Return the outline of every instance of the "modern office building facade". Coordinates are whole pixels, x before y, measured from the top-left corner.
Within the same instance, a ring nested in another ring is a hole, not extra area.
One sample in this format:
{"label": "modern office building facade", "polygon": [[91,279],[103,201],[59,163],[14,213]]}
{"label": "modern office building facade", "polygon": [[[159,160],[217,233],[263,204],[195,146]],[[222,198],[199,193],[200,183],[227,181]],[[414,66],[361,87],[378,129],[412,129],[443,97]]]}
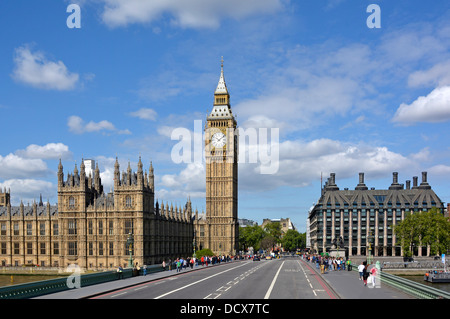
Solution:
{"label": "modern office building facade", "polygon": [[[321,197],[309,212],[310,234],[310,248],[317,253],[326,252],[338,245],[332,245],[342,239],[341,248],[347,256],[366,256],[370,254],[374,256],[402,256],[403,254],[400,241],[396,238],[393,227],[405,218],[406,212],[417,212],[426,211],[434,207],[444,211],[444,204],[431,188],[427,181],[427,172],[422,172],[422,182],[418,185],[418,177],[413,177],[413,184],[408,180],[405,185],[398,183],[398,173],[394,171],[392,184],[386,189],[380,189],[368,188],[364,182],[364,173],[359,173],[359,183],[354,190],[345,189],[341,191],[335,182],[335,173],[330,174],[330,177],[322,189]],[[418,245],[415,249],[416,256],[426,256],[430,254],[429,247]]]}

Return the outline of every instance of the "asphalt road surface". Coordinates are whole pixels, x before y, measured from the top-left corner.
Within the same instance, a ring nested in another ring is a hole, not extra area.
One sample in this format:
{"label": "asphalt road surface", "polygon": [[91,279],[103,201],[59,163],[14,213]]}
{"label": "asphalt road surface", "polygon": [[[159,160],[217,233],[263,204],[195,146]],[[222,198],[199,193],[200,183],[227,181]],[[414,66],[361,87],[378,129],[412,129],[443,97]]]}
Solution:
{"label": "asphalt road surface", "polygon": [[337,295],[322,278],[313,271],[310,264],[303,262],[298,258],[284,258],[271,260],[232,262],[213,267],[204,267],[200,270],[180,274],[176,276],[168,277],[96,296],[95,299],[337,299]]}

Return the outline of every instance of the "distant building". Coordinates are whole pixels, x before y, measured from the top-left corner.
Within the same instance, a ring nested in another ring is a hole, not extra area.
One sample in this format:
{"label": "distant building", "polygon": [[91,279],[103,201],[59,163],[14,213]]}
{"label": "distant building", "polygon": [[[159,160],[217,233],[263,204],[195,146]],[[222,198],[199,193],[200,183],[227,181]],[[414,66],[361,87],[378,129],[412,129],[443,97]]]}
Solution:
{"label": "distant building", "polygon": [[[405,213],[426,211],[435,206],[444,213],[444,204],[431,188],[427,181],[427,172],[422,172],[422,183],[418,184],[417,177],[413,177],[413,184],[411,188],[410,180],[406,181],[406,186],[398,183],[398,173],[394,172],[391,186],[384,190],[369,189],[364,183],[364,173],[359,173],[359,183],[354,190],[340,190],[335,181],[335,176],[333,172],[322,190],[321,196],[317,203],[309,212],[311,249],[318,253],[329,251],[333,246],[333,240],[342,238],[345,251],[347,256],[368,255],[370,249],[373,256],[403,256],[403,250],[392,229],[397,224],[405,218]],[[420,256],[429,256],[430,252],[429,247],[423,246],[416,246],[415,255]]]}
{"label": "distant building", "polygon": [[86,176],[92,175],[91,176],[92,178],[94,175],[95,165],[95,161],[91,159],[84,159],[85,169]]}
{"label": "distant building", "polygon": [[[310,222],[309,218],[307,218],[306,223],[306,248],[310,249],[311,247],[310,229]],[[311,207],[311,209],[310,212],[312,209]]]}
{"label": "distant building", "polygon": [[1,187],[0,190],[0,207],[6,207],[10,202],[10,190],[7,191],[5,186],[4,191],[1,190]]}
{"label": "distant building", "polygon": [[264,229],[267,224],[272,223],[280,223],[282,233],[284,234],[289,230],[296,230],[296,229],[294,225],[289,218],[283,219],[284,218],[280,218],[278,219],[263,219],[263,222],[261,226]]}
{"label": "distant building", "polygon": [[256,226],[258,225],[258,223],[252,220],[246,219],[238,219],[239,227]]}

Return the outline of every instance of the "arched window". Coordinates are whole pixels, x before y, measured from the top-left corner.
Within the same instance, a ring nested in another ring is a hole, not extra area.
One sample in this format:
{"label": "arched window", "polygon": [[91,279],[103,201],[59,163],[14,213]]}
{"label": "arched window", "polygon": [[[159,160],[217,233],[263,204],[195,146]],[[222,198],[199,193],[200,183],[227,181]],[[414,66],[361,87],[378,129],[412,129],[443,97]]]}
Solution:
{"label": "arched window", "polygon": [[74,197],[70,196],[72,197],[69,197],[69,206],[70,208],[74,208],[75,206],[75,201]]}
{"label": "arched window", "polygon": [[132,202],[131,197],[132,196],[128,195],[126,197],[125,205],[126,207],[130,207],[132,206]]}

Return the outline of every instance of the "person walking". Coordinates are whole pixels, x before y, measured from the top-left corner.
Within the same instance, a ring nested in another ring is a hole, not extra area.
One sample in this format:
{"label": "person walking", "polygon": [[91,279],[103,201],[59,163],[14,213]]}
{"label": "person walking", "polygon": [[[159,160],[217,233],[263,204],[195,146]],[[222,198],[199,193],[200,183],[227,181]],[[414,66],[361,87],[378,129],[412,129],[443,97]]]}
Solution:
{"label": "person walking", "polygon": [[181,271],[181,262],[179,258],[177,258],[176,263],[176,271],[179,272]]}
{"label": "person walking", "polygon": [[358,267],[359,276],[359,280],[362,280],[363,276],[363,272],[365,267],[363,261]]}
{"label": "person walking", "polygon": [[370,275],[370,272],[368,270],[368,266],[367,263],[364,267],[363,272],[363,276],[362,274],[364,285],[365,286],[367,286],[367,280]]}
{"label": "person walking", "polygon": [[118,279],[123,279],[123,270],[121,266],[119,266],[117,270],[118,275]]}
{"label": "person walking", "polygon": [[323,259],[323,257],[320,261],[320,270],[322,274],[324,274],[325,268],[325,263]]}
{"label": "person walking", "polygon": [[376,278],[377,270],[375,266],[373,266],[370,271],[370,283],[372,284],[373,288],[376,286]]}

